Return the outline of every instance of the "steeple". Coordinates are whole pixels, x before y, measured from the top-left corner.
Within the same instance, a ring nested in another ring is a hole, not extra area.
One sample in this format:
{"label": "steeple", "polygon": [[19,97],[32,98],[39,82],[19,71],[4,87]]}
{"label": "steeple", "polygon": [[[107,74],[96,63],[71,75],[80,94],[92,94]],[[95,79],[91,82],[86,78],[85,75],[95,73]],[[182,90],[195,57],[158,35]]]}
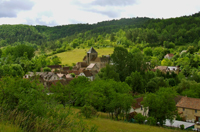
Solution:
{"label": "steeple", "polygon": [[95,49],[92,47],[91,47],[89,51],[86,53],[97,53]]}

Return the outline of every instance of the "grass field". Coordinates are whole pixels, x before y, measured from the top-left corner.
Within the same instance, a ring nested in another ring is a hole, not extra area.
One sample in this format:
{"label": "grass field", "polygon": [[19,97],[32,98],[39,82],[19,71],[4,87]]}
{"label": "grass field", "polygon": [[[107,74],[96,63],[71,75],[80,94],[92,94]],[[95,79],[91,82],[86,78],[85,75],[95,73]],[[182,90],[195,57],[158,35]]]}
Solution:
{"label": "grass field", "polygon": [[[67,65],[72,66],[72,63],[82,62],[83,59],[89,49],[89,48],[85,49],[74,49],[74,50],[61,53],[55,54],[56,55],[61,58],[62,64],[63,65]],[[98,52],[98,56],[107,55],[112,54],[114,50],[114,48],[103,48],[99,49],[94,49]]]}
{"label": "grass field", "polygon": [[[97,117],[90,118],[92,119],[87,119],[83,118],[83,120],[88,126],[90,128],[95,125],[97,128],[98,132],[179,132],[182,130],[176,130],[165,128],[153,126],[146,125],[142,125],[135,123],[131,123],[120,121],[116,121],[109,119],[107,119],[107,115],[106,113],[98,112],[99,115],[97,119]],[[80,110],[76,108],[72,108],[72,110],[76,113],[78,113]],[[186,130],[183,131],[187,132]]]}

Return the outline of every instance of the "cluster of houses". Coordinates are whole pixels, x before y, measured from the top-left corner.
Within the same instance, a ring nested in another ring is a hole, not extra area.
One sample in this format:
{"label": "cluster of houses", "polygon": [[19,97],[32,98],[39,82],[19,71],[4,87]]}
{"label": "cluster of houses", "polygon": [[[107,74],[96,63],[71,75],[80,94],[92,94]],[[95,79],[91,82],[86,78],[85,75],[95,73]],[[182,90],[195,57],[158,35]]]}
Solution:
{"label": "cluster of houses", "polygon": [[[175,100],[178,114],[182,117],[183,121],[181,121],[173,120],[173,123],[170,123],[169,119],[168,121],[167,119],[165,125],[171,127],[176,127],[180,128],[180,125],[184,125],[185,129],[192,128],[200,129],[200,99],[196,98],[192,98],[185,96],[178,96],[173,100]],[[144,116],[148,116],[149,109],[148,108],[144,109],[142,104],[143,98],[142,96],[141,98],[139,98],[135,99],[136,103],[133,105],[131,107],[130,113],[134,112],[142,114]]]}
{"label": "cluster of houses", "polygon": [[99,72],[101,68],[105,67],[110,61],[110,55],[102,55],[102,57],[98,57],[98,53],[96,51],[92,46],[90,49],[84,57],[82,62],[77,62],[75,66],[71,69],[69,68],[71,67],[64,67],[60,65],[51,65],[47,67],[51,68],[51,72],[35,72],[37,73],[31,72],[27,73],[24,77],[25,78],[32,78],[37,76],[39,79],[39,80],[45,87],[49,87],[59,81],[60,82],[64,85],[69,84],[70,81],[79,76],[83,76],[87,77],[90,81],[93,81],[95,79],[95,75]]}

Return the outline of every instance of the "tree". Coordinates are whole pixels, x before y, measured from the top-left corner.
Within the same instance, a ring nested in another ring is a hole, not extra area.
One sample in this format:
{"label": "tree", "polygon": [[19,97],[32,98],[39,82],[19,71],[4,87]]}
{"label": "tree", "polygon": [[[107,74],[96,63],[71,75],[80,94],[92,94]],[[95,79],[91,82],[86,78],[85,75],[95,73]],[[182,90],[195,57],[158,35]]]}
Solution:
{"label": "tree", "polygon": [[126,81],[127,84],[131,87],[133,92],[145,93],[143,92],[145,92],[144,85],[144,80],[142,76],[141,77],[140,72],[139,72],[135,71],[137,72],[132,72],[130,76],[127,77],[125,81]]}
{"label": "tree", "polygon": [[2,55],[2,50],[0,48],[0,59]]}
{"label": "tree", "polygon": [[127,76],[125,71],[127,62],[128,53],[127,49],[126,49],[122,47],[115,47],[113,54],[111,56],[113,62],[117,73],[119,74],[119,77],[121,81],[125,80],[126,76]]}
{"label": "tree", "polygon": [[172,66],[172,61],[169,59],[165,58],[161,61],[161,65],[164,66]]}
{"label": "tree", "polygon": [[53,96],[57,102],[58,102],[64,106],[64,109],[66,105],[69,104],[69,107],[73,102],[74,101],[72,95],[73,97],[72,93],[72,89],[71,89],[66,85],[64,85],[59,82],[57,82],[56,85],[52,85],[50,89],[51,90],[53,94],[50,96]]}
{"label": "tree", "polygon": [[147,47],[143,49],[144,54],[147,56],[152,56],[153,55],[152,50],[152,48],[151,47]]}
{"label": "tree", "polygon": [[61,64],[61,61],[59,57],[57,56],[53,56],[52,58],[51,56],[52,64],[53,65],[57,65]]}
{"label": "tree", "polygon": [[114,66],[108,65],[106,65],[106,67],[101,69],[99,73],[98,74],[99,77],[104,80],[112,79],[116,81],[120,81],[119,76],[119,74],[115,72]]}
{"label": "tree", "polygon": [[39,82],[35,81],[31,81],[27,79],[19,78],[7,77],[5,77],[1,79],[3,81],[0,81],[0,102],[2,109],[3,107],[5,111],[9,111],[16,110],[19,112],[22,112],[28,114],[32,114],[35,116],[45,117],[43,116],[46,115],[46,114],[48,110],[47,107],[47,96],[44,88],[43,85],[40,85]]}
{"label": "tree", "polygon": [[189,46],[187,49],[187,53],[193,54],[195,51],[195,50],[194,46]]}
{"label": "tree", "polygon": [[51,68],[47,67],[44,67],[43,70],[45,72],[51,72]]}
{"label": "tree", "polygon": [[160,122],[161,125],[163,125],[166,119],[174,120],[173,119],[176,112],[176,105],[174,99],[175,98],[177,94],[176,91],[170,88],[161,88],[155,93],[151,93],[147,94],[143,101],[144,107],[149,107],[149,116],[154,117],[156,121],[156,122]]}

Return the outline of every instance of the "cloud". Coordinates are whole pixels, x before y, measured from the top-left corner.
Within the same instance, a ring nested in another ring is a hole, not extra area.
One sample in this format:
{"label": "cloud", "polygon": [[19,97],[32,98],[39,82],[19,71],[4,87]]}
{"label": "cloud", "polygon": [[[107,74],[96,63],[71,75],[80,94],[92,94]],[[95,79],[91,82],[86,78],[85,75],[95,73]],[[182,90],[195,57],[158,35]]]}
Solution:
{"label": "cloud", "polygon": [[31,10],[34,5],[34,2],[33,2],[29,0],[0,0],[0,18],[5,17],[17,17],[18,12],[23,11]]}
{"label": "cloud", "polygon": [[91,3],[92,5],[107,6],[124,6],[136,4],[138,2],[135,0],[96,0]]}
{"label": "cloud", "polygon": [[109,17],[110,18],[115,18],[120,17],[120,15],[121,9],[114,9],[116,10],[111,9],[113,10],[109,9],[100,10],[92,8],[90,9],[83,9],[86,11],[95,13],[104,15]]}

